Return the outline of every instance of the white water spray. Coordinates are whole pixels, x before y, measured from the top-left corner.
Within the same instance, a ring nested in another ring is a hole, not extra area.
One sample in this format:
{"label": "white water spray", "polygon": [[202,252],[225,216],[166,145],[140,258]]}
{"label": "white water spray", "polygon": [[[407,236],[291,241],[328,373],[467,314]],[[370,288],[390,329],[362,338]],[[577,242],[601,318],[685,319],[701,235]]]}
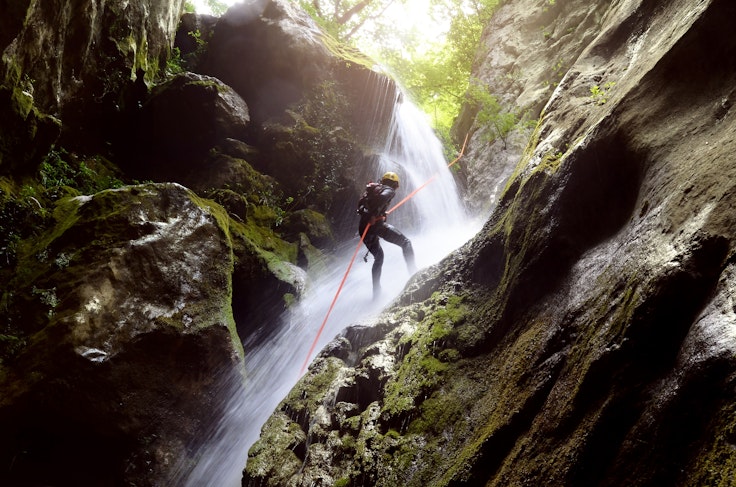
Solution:
{"label": "white water spray", "polygon": [[[300,370],[339,287],[359,240],[357,234],[354,239],[343,244],[336,254],[339,265],[333,265],[327,274],[316,277],[300,304],[285,315],[266,326],[279,326],[279,330],[264,343],[246,353],[247,384],[244,392],[228,399],[228,415],[212,435],[212,441],[203,446],[202,457],[192,471],[183,473],[179,485],[191,486],[234,487],[241,485],[241,475],[247,459],[247,451],[258,438],[263,424],[300,378]],[[465,213],[441,146],[421,112],[413,105],[405,101],[396,106],[393,127],[378,164],[370,178],[376,180],[387,170],[397,172],[401,178],[401,186],[392,204],[396,204],[413,190],[432,178],[432,182],[389,216],[389,222],[410,238],[414,247],[417,265],[420,269],[435,264],[472,237],[480,227],[480,222],[472,220]],[[410,277],[400,247],[382,241],[385,255],[381,284],[383,293],[380,299],[373,300],[371,277],[372,258],[364,263],[365,245],[361,248],[317,344],[317,353],[346,327],[376,315],[401,292]],[[355,217],[356,232],[359,219]]]}

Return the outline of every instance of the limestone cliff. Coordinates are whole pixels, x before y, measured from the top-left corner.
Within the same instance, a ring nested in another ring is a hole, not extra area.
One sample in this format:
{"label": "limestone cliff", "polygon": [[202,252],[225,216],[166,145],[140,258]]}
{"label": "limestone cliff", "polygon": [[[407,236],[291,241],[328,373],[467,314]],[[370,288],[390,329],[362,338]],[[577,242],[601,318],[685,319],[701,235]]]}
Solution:
{"label": "limestone cliff", "polygon": [[[513,0],[502,4],[492,26],[483,37],[491,43],[479,62],[481,78],[495,84],[508,69],[515,73],[513,85],[498,88],[506,101],[539,112],[539,121],[498,197],[498,203],[480,235],[453,256],[416,276],[394,307],[374,321],[350,328],[326,349],[264,427],[262,438],[252,447],[243,485],[418,485],[452,486],[731,485],[736,475],[734,440],[735,315],[733,302],[736,223],[734,214],[736,41],[729,31],[736,7],[730,0],[647,2],[632,0],[609,2]],[[476,193],[506,176],[492,165],[506,163],[474,139],[468,148],[478,183]],[[484,183],[484,171],[496,171],[497,176]]]}
{"label": "limestone cliff", "polygon": [[[129,92],[135,84],[152,84],[159,78],[168,58],[184,0],[126,2],[52,0],[48,2],[3,0],[0,4],[4,16],[0,38],[2,54],[2,70],[0,76],[0,106],[6,114],[1,121],[4,135],[0,147],[0,174],[24,172],[28,173],[60,135],[66,137],[66,143],[77,147],[98,146],[108,137],[116,115],[129,100]],[[28,150],[29,144],[34,146],[33,152]]]}
{"label": "limestone cliff", "polygon": [[192,439],[207,433],[210,423],[222,415],[222,404],[212,401],[219,391],[242,383],[242,348],[236,334],[231,305],[233,255],[231,241],[221,208],[210,206],[179,185],[148,185],[106,191],[66,201],[55,210],[56,224],[23,251],[24,268],[10,282],[15,304],[5,316],[33,331],[22,350],[4,366],[1,378],[0,423],[5,435],[0,445],[0,457],[4,458],[0,481],[5,485],[115,485],[123,481],[152,485],[169,483],[172,465],[191,461],[186,452]]}

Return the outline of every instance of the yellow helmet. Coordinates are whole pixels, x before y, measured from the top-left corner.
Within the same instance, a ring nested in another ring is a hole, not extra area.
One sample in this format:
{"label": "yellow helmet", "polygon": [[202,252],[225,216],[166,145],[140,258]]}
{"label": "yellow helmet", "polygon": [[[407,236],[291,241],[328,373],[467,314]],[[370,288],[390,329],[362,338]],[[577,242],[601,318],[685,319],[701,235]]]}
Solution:
{"label": "yellow helmet", "polygon": [[397,187],[399,186],[399,176],[394,172],[390,172],[390,171],[385,173],[382,177],[381,182],[385,184]]}

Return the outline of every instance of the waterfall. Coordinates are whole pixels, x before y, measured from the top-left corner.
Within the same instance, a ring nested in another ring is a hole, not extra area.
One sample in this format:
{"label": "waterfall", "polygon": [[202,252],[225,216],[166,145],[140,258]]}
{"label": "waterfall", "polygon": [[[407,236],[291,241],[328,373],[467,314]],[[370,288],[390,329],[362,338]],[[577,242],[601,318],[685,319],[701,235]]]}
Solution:
{"label": "waterfall", "polygon": [[[257,348],[249,349],[246,340],[246,389],[228,399],[228,415],[212,435],[212,440],[202,447],[202,456],[191,471],[183,467],[176,485],[231,487],[240,486],[241,476],[247,457],[247,451],[258,438],[263,424],[300,378],[300,369],[334,298],[359,241],[357,234],[354,239],[342,244],[336,253],[335,264],[326,274],[312,277],[313,281],[300,304],[280,317],[279,331]],[[375,167],[366,169],[365,182],[378,179],[387,170],[400,174],[401,183],[393,204],[432,178],[432,182],[389,216],[389,222],[409,237],[415,250],[417,266],[421,269],[436,263],[471,238],[480,229],[480,222],[470,219],[462,205],[455,182],[443,154],[442,147],[420,110],[405,99],[394,108],[392,128]],[[383,295],[376,301],[372,295],[371,272],[372,258],[362,261],[367,249],[362,247],[317,344],[316,354],[347,326],[376,315],[400,293],[410,277],[404,263],[401,248],[382,241],[385,256],[382,280]],[[265,326],[276,326],[278,317]]]}

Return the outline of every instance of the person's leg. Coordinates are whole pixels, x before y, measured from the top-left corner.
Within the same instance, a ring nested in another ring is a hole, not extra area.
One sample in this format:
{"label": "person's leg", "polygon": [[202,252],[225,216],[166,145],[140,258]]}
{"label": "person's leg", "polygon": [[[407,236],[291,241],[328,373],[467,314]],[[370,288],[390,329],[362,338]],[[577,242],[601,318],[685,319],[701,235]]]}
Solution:
{"label": "person's leg", "polygon": [[381,231],[380,236],[389,242],[401,247],[406,264],[409,271],[412,275],[416,271],[416,268],[413,247],[410,240],[394,227],[388,224],[383,224]]}
{"label": "person's leg", "polygon": [[380,241],[377,235],[373,234],[374,235],[367,235],[364,242],[369,251],[374,256],[374,262],[372,268],[372,275],[373,291],[374,297],[377,297],[381,290],[380,282],[382,271],[382,266],[384,259],[384,253],[380,244]]}

